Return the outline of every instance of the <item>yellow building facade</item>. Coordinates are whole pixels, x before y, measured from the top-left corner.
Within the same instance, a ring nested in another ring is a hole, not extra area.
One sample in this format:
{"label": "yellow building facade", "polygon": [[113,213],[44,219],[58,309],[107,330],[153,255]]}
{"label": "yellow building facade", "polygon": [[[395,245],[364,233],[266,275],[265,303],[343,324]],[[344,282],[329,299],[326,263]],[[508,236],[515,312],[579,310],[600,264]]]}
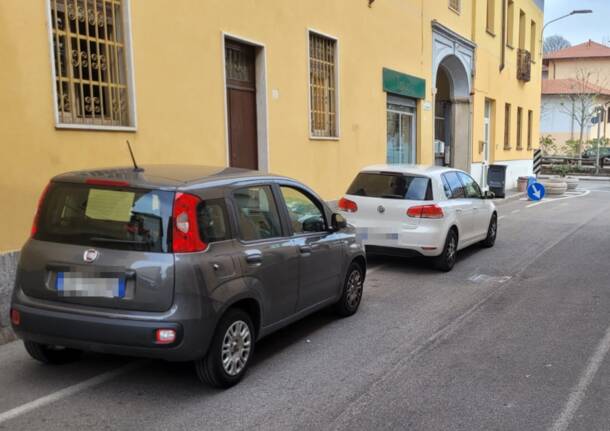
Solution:
{"label": "yellow building facade", "polygon": [[541,63],[539,43],[544,11],[542,0],[180,0],[3,0],[0,4],[0,90],[1,196],[0,255],[11,256],[26,240],[41,190],[53,175],[70,170],[130,164],[125,141],[130,141],[139,164],[170,163],[249,166],[294,177],[313,187],[328,201],[340,197],[357,171],[365,165],[395,161],[448,164],[471,171],[476,180],[484,180],[486,163],[507,163],[510,183],[531,171],[532,147],[538,142]]}

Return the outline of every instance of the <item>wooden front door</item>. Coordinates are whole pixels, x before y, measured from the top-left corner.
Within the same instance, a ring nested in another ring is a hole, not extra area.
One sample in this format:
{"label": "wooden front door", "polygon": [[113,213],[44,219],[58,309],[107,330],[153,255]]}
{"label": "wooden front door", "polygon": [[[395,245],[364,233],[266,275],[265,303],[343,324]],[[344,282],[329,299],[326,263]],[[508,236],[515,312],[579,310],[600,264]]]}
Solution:
{"label": "wooden front door", "polygon": [[228,127],[229,145],[229,166],[250,169],[258,169],[257,111],[256,110],[255,51],[253,46],[243,44],[226,39],[225,48],[225,55]]}

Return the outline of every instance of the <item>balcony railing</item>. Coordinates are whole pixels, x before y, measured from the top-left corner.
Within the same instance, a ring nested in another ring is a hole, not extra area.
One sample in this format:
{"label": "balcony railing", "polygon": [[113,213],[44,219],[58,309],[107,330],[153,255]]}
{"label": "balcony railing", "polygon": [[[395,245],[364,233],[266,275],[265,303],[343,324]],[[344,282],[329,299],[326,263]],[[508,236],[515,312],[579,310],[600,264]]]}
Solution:
{"label": "balcony railing", "polygon": [[531,67],[532,61],[530,52],[524,49],[518,49],[517,56],[517,76],[518,80],[528,82],[531,80]]}

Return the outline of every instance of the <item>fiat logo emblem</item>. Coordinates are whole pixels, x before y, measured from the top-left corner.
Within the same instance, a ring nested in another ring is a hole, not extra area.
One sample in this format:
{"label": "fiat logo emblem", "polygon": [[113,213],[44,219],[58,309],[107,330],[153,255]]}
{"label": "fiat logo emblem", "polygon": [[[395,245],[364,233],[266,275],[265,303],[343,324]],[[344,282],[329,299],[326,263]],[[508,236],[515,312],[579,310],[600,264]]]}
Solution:
{"label": "fiat logo emblem", "polygon": [[377,207],[377,211],[382,214],[385,212],[385,208],[381,205],[380,205]]}
{"label": "fiat logo emblem", "polygon": [[98,258],[99,254],[98,250],[92,249],[88,249],[84,252],[83,256],[83,260],[88,263],[90,263],[94,261]]}

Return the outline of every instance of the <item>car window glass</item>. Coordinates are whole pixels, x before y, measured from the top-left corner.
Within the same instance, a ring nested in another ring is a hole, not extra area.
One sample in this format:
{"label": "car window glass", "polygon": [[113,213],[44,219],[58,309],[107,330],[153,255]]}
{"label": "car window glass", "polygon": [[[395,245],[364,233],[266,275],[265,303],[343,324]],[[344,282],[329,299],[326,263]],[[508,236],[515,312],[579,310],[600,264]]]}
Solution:
{"label": "car window glass", "polygon": [[422,200],[432,200],[432,195],[429,178],[425,177],[409,175],[391,172],[361,172],[356,177],[348,189],[347,194],[368,197],[395,199]]}
{"label": "car window glass", "polygon": [[281,230],[280,219],[270,186],[256,186],[237,190],[234,194],[238,212],[238,223],[242,239],[247,241],[277,237],[281,236]]}
{"label": "car window glass", "polygon": [[465,198],[465,193],[464,188],[458,177],[456,172],[449,172],[444,175],[448,183],[452,193],[451,196],[452,199],[461,198]]}
{"label": "car window glass", "polygon": [[230,233],[226,207],[223,199],[214,199],[210,200],[206,200],[198,206],[198,222],[201,240],[206,243],[211,243],[228,239],[231,237]]}
{"label": "car window glass", "polygon": [[320,203],[315,201],[304,193],[292,187],[283,186],[280,188],[287,207],[290,220],[294,234],[298,234],[312,232],[321,232],[326,231],[326,223]]}
{"label": "car window glass", "polygon": [[466,174],[459,171],[458,175],[460,179],[464,186],[466,197],[471,198],[481,198],[482,194],[480,189],[478,185],[473,178]]}
{"label": "car window glass", "polygon": [[452,196],[452,191],[448,182],[445,175],[442,175],[442,180],[444,192],[447,198],[451,198]]}

